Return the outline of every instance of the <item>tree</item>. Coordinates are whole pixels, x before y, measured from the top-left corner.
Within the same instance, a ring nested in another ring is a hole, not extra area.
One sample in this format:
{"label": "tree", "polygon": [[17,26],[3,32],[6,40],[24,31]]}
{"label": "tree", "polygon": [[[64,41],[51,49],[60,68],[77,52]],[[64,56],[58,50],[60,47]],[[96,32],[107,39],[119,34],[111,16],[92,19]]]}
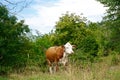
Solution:
{"label": "tree", "polygon": [[111,33],[111,39],[109,45],[109,47],[113,50],[119,51],[120,53],[120,34],[119,36],[120,32],[120,1],[118,0],[96,0],[98,1],[105,5],[107,8],[108,6],[107,14],[108,15],[104,17],[104,24],[105,22],[104,26],[106,23],[107,28],[110,29]]}
{"label": "tree", "polygon": [[107,18],[110,20],[116,20],[120,19],[120,11],[119,13],[120,7],[120,1],[118,0],[96,0],[98,1],[105,5],[105,7],[108,7],[107,14]]}
{"label": "tree", "polygon": [[12,69],[15,68],[22,66],[25,64],[27,58],[24,57],[27,57],[27,53],[30,47],[29,43],[30,43],[28,38],[25,36],[27,32],[28,33],[30,31],[28,27],[29,26],[24,24],[24,20],[22,20],[19,22],[17,22],[17,18],[16,17],[9,14],[9,12],[5,6],[0,6],[0,58],[1,56],[0,61],[0,67],[1,65],[0,72],[6,71],[4,72],[6,72],[12,68]]}
{"label": "tree", "polygon": [[23,10],[25,8],[29,6],[30,4],[31,2],[32,4],[32,0],[13,0],[15,1],[9,0],[0,0],[0,5],[2,6],[6,6],[8,8],[9,12],[15,15],[16,14]]}
{"label": "tree", "polygon": [[[55,45],[59,45],[64,44],[69,41],[70,42],[73,44],[74,44],[78,47],[77,48],[79,51],[78,55],[76,55],[77,60],[76,58],[77,61],[78,59],[79,58],[85,56],[84,60],[85,59],[91,59],[92,61],[92,58],[98,56],[98,50],[99,46],[96,40],[96,38],[93,33],[92,30],[89,29],[89,26],[86,18],[80,16],[73,13],[71,13],[71,14],[67,12],[68,13],[64,14],[61,18],[60,16],[58,23],[57,21],[55,27],[55,32],[54,36],[52,40],[53,41]],[[75,55],[74,58],[75,60]]]}
{"label": "tree", "polygon": [[69,14],[68,12],[65,14],[61,17],[60,17],[58,22],[56,22],[55,29],[56,27],[55,33],[56,39],[54,39],[56,45],[57,44],[64,44],[69,41],[75,43],[73,44],[77,44],[82,40],[82,36],[83,38],[86,34],[85,33],[86,22],[85,24],[86,18],[83,18],[78,15],[76,15],[73,13]]}

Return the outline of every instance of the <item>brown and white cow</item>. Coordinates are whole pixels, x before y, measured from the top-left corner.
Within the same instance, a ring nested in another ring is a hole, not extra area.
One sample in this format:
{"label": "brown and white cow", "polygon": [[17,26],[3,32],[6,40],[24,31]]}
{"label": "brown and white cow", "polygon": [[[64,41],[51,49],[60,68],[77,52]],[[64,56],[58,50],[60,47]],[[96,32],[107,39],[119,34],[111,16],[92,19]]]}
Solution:
{"label": "brown and white cow", "polygon": [[56,71],[58,70],[58,64],[59,62],[64,64],[65,65],[66,64],[68,60],[67,59],[68,55],[74,53],[73,48],[72,50],[73,46],[74,45],[71,45],[68,41],[65,45],[61,46],[55,46],[48,48],[48,50],[46,52],[46,56],[49,67],[50,74],[51,73],[53,73],[53,70]]}

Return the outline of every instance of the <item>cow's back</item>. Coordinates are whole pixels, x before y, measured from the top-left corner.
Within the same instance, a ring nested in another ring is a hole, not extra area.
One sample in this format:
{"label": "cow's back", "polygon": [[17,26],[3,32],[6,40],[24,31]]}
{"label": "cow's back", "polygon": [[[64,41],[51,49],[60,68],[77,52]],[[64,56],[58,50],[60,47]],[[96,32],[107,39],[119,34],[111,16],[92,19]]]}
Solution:
{"label": "cow's back", "polygon": [[62,46],[53,46],[55,47],[50,47],[46,52],[46,56],[47,60],[51,61],[49,62],[59,61],[59,59],[63,57],[64,49]]}

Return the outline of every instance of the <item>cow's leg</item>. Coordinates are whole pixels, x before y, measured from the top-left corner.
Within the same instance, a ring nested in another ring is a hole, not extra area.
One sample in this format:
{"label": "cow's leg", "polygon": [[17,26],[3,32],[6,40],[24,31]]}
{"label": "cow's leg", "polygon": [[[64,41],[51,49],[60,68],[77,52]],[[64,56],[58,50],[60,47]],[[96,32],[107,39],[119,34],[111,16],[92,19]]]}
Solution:
{"label": "cow's leg", "polygon": [[57,72],[59,70],[58,65],[58,60],[55,60],[54,67],[54,72]]}
{"label": "cow's leg", "polygon": [[50,66],[49,69],[50,74],[52,74],[53,73],[52,68],[52,66]]}
{"label": "cow's leg", "polygon": [[57,61],[56,63],[56,71],[58,71],[59,70],[58,63]]}
{"label": "cow's leg", "polygon": [[49,71],[51,75],[53,72],[52,68],[52,64],[48,59],[47,61],[49,66]]}
{"label": "cow's leg", "polygon": [[66,56],[64,59],[63,57],[61,61],[63,62],[61,62],[63,65],[64,70],[67,70],[68,64],[68,58]]}

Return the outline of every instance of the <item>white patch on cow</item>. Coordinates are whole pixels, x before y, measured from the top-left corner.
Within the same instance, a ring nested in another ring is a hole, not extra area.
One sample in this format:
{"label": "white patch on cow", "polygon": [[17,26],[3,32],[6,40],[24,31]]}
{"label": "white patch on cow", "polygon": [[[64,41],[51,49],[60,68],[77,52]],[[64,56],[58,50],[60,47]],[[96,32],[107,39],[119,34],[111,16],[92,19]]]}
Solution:
{"label": "white patch on cow", "polygon": [[68,42],[63,46],[65,47],[65,51],[62,58],[60,59],[60,63],[61,63],[65,66],[67,64],[68,60],[68,55],[74,53],[74,51],[72,49],[72,45]]}
{"label": "white patch on cow", "polygon": [[60,60],[59,62],[65,66],[67,62],[67,56],[65,52],[64,52],[63,56]]}
{"label": "white patch on cow", "polygon": [[50,65],[49,70],[51,74],[53,73],[52,68]]}
{"label": "white patch on cow", "polygon": [[65,66],[68,61],[68,56],[64,51],[63,58],[60,59],[60,63],[61,63]]}
{"label": "white patch on cow", "polygon": [[72,45],[68,42],[64,45],[65,49],[65,53],[67,54],[71,54],[75,52],[72,50]]}

